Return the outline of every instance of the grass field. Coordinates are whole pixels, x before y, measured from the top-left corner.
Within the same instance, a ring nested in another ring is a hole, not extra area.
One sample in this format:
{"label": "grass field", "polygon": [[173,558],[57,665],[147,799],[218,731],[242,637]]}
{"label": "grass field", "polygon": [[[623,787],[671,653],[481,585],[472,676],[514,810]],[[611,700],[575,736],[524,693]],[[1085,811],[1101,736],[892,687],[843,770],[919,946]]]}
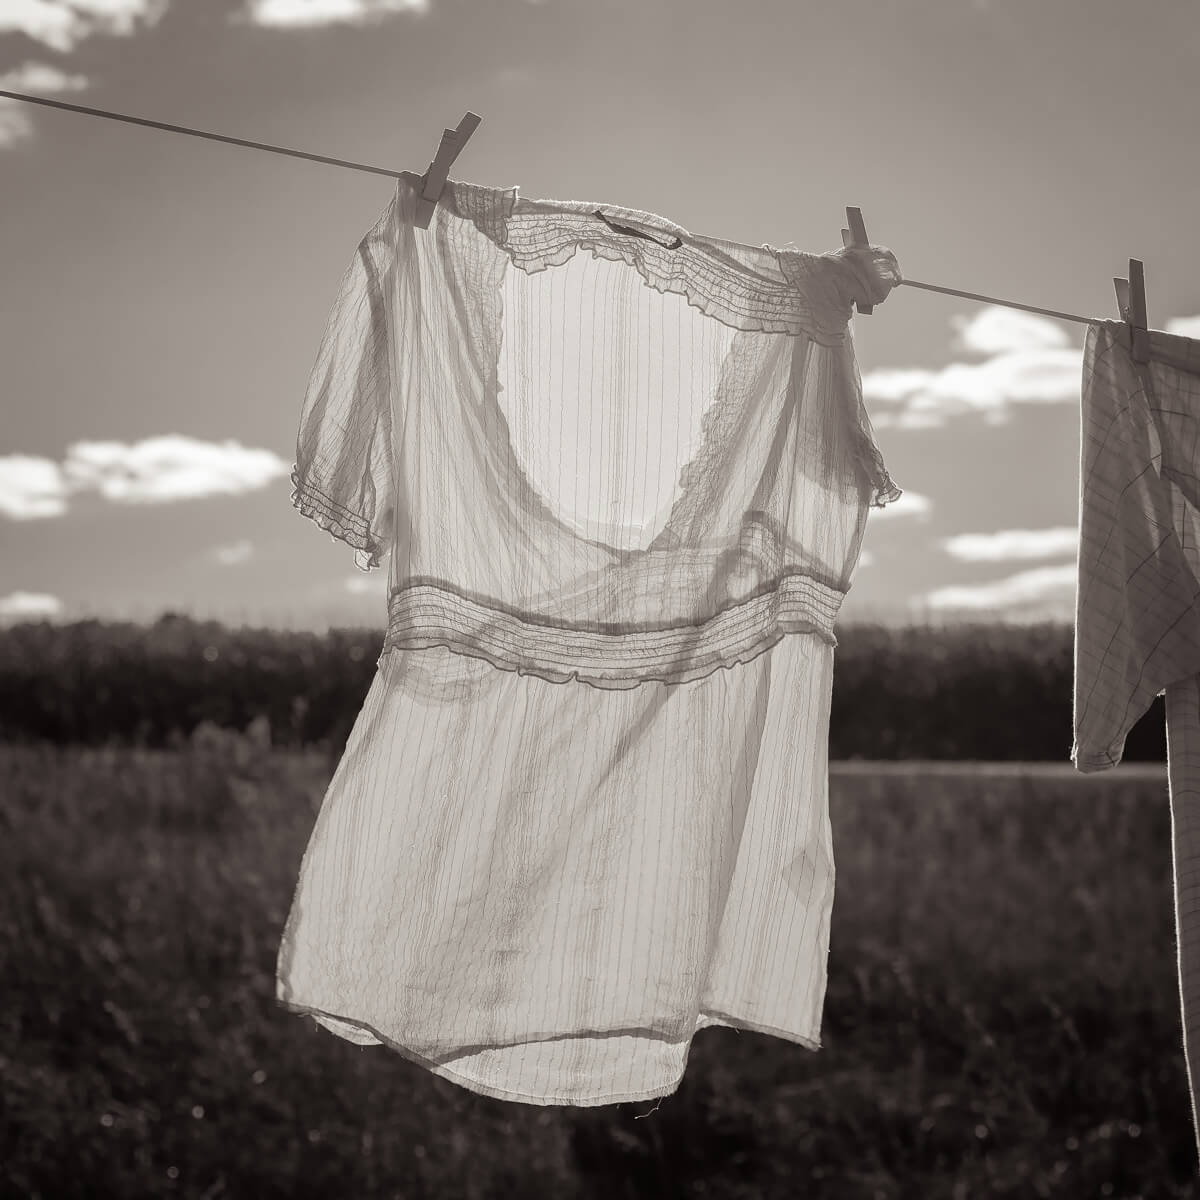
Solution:
{"label": "grass field", "polygon": [[0,748],[0,1188],[4,1197],[458,1198],[697,1197],[970,1200],[980,1197],[1186,1197],[1200,1194],[1178,1014],[1166,772],[1132,767],[1088,778],[1063,770],[837,763],[830,774],[837,877],[823,1051],[717,1027],[698,1033],[680,1091],[657,1102],[586,1109],[541,1108],[487,1100],[434,1077],[380,1047],[357,1048],[276,1007],[272,972],[300,857],[332,767],[325,758],[217,741],[174,751]]}

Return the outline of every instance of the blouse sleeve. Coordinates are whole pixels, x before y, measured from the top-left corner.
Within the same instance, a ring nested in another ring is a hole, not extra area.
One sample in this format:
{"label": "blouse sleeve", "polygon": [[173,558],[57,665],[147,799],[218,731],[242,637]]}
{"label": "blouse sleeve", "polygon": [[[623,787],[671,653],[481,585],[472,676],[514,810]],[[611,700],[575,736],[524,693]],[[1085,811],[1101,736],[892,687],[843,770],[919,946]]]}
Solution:
{"label": "blouse sleeve", "polygon": [[378,567],[392,540],[395,511],[390,358],[390,308],[388,301],[395,242],[391,236],[393,211],[390,206],[375,227],[364,237],[342,278],[308,384],[301,415],[292,479],[292,504],[306,517],[355,550],[355,565],[364,572]]}

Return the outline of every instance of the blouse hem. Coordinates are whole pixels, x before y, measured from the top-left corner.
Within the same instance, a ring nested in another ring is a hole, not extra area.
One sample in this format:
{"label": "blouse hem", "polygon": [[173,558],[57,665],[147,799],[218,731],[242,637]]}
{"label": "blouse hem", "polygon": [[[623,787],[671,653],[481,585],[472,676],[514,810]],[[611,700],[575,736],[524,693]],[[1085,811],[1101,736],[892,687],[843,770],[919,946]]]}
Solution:
{"label": "blouse hem", "polygon": [[1103,752],[1081,751],[1077,747],[1072,751],[1071,760],[1080,774],[1089,774],[1102,772],[1117,766],[1122,762],[1123,750],[1119,749]]}
{"label": "blouse hem", "polygon": [[[277,999],[276,1004],[292,1014],[313,1017],[327,1032],[358,1045],[381,1045],[429,1071],[469,1091],[494,1099],[546,1107],[553,1106],[593,1107],[610,1104],[639,1102],[672,1095],[680,1088],[686,1069],[672,1080],[633,1091],[612,1092],[597,1095],[571,1094],[540,1095],[499,1087],[430,1059],[392,1039],[367,1022],[292,1001]],[[721,1025],[750,1032],[758,1032],[781,1037],[814,1052],[822,1048],[820,1042],[776,1027],[745,1021],[724,1014],[708,1013],[701,1008],[699,1016],[719,1016]],[[369,1035],[374,1041],[352,1039],[324,1022],[322,1018],[339,1022]],[[698,1027],[685,1039],[689,1045],[701,1028],[721,1027],[715,1023]]]}

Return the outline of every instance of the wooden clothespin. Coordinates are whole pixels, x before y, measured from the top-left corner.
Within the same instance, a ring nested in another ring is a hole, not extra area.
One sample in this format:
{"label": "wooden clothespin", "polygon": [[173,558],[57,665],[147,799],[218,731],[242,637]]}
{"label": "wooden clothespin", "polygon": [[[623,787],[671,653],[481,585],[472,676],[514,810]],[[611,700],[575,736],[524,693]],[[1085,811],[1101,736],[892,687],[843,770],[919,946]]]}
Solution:
{"label": "wooden clothespin", "polygon": [[423,177],[423,185],[413,225],[423,229],[428,229],[432,215],[446,182],[449,169],[464,147],[467,141],[481,122],[481,118],[469,110],[455,129],[444,129],[437,152]]}
{"label": "wooden clothespin", "polygon": [[[856,207],[846,207],[848,228],[842,228],[841,233],[844,247],[869,245],[864,223],[860,209]],[[873,312],[873,305],[856,303],[857,311],[861,314],[868,315]]]}
{"label": "wooden clothespin", "polygon": [[1114,277],[1114,285],[1121,319],[1126,322],[1129,328],[1131,358],[1136,362],[1145,364],[1149,361],[1149,338],[1143,262],[1135,259],[1129,259],[1129,279]]}

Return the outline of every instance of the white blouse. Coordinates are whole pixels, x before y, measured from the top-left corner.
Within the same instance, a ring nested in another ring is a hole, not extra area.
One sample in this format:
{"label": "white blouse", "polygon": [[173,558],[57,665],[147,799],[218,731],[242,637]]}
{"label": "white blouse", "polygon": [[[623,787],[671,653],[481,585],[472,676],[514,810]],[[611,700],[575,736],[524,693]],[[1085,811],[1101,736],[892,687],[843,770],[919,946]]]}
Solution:
{"label": "white blouse", "polygon": [[383,1044],[473,1092],[526,1103],[591,1105],[663,1096],[677,1089],[695,1030],[714,1023],[761,1031],[818,1049],[834,877],[827,799],[827,750],[835,619],[856,565],[869,508],[898,498],[865,413],[848,325],[853,301],[880,303],[901,278],[893,255],[877,246],[817,255],[695,235],[653,214],[608,205],[523,199],[518,192],[449,181],[427,231],[413,226],[418,192],[405,178],[344,274],[302,408],[291,499],[302,513],[354,548],[360,569],[389,560],[387,629],[376,675],[334,774],[304,857],[278,960],[278,1000],[353,1042]]}

